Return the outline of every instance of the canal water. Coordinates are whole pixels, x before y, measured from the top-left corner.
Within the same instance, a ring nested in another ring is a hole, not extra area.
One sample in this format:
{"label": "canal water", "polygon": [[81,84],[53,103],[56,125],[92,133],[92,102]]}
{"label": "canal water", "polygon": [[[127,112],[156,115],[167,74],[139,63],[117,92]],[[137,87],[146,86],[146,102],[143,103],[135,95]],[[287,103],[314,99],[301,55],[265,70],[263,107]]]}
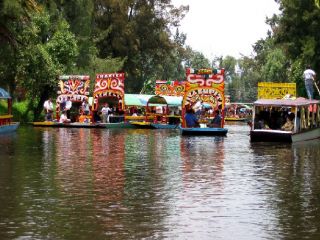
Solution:
{"label": "canal water", "polygon": [[92,129],[42,128],[22,127],[14,134],[0,135],[0,239],[165,239],[320,239],[320,141],[316,140],[298,144],[249,143],[249,128],[244,124],[226,125],[229,130],[227,137],[184,137],[176,130]]}

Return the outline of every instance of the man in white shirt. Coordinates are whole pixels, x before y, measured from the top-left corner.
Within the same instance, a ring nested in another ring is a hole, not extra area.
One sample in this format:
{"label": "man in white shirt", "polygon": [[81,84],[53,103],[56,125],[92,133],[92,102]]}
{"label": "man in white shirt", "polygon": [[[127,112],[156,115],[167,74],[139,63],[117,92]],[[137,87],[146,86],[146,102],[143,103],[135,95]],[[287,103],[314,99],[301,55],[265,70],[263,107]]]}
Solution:
{"label": "man in white shirt", "polygon": [[304,80],[305,82],[305,86],[307,93],[309,99],[313,99],[313,95],[314,91],[313,86],[315,80],[316,74],[314,70],[312,70],[310,66],[307,66],[306,69],[303,74]]}
{"label": "man in white shirt", "polygon": [[68,119],[70,119],[70,110],[72,106],[72,102],[70,98],[71,97],[68,97],[65,105],[66,114]]}
{"label": "man in white shirt", "polygon": [[110,107],[109,109],[109,106],[107,102],[104,106],[105,107],[102,107],[101,111],[102,115],[102,119],[103,123],[108,123],[109,121],[109,113],[113,112],[112,111]]}
{"label": "man in white shirt", "polygon": [[52,121],[53,107],[52,99],[50,97],[49,99],[45,101],[43,106],[45,111],[45,121]]}

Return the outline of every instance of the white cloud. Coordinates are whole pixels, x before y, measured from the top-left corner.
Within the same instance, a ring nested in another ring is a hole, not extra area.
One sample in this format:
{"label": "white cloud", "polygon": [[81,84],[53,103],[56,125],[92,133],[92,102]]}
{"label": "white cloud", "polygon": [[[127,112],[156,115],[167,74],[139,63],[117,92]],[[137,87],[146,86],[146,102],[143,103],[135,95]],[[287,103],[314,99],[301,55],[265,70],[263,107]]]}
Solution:
{"label": "white cloud", "polygon": [[252,53],[252,45],[258,40],[266,37],[269,26],[265,23],[266,17],[270,17],[275,13],[279,13],[278,6],[274,0],[173,0],[172,3],[176,6],[189,4],[190,8],[188,13],[181,23],[180,31],[187,33],[187,44],[191,46],[194,50],[204,53],[210,59],[214,56],[224,55],[222,56],[230,55],[238,58],[240,54],[249,55]]}

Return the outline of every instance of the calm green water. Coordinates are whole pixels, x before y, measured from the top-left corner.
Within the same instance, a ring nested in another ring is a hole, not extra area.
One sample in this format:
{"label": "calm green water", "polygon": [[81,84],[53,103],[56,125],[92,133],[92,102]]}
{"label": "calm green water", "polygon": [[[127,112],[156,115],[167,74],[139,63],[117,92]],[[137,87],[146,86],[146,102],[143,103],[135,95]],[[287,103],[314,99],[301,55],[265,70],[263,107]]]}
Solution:
{"label": "calm green water", "polygon": [[249,128],[245,125],[230,125],[227,138],[209,137],[181,137],[178,131],[158,130],[53,129],[43,128],[21,127],[15,135],[0,135],[0,239],[210,239],[320,239],[320,141],[310,141],[305,143],[292,145],[266,144],[250,144],[248,133]]}

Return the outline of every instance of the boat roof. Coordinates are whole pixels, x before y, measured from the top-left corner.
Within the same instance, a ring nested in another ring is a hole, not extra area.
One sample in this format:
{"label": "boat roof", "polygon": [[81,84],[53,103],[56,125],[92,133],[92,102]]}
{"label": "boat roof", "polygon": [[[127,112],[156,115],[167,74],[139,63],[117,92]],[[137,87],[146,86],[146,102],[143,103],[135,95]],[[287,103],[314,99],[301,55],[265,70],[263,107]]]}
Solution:
{"label": "boat roof", "polygon": [[319,100],[314,100],[316,99],[310,100],[305,98],[299,97],[300,98],[292,99],[260,99],[254,102],[254,105],[257,106],[279,106],[279,107],[283,106],[287,107],[294,106],[303,106],[313,104],[319,104],[320,102]]}
{"label": "boat roof", "polygon": [[173,96],[155,95],[135,94],[125,94],[124,100],[126,106],[148,106],[146,105],[153,106],[160,105],[177,106],[181,106],[183,97],[181,96]]}
{"label": "boat roof", "polygon": [[126,107],[127,106],[146,106],[149,99],[150,98],[155,95],[151,95],[135,94],[125,94],[124,99]]}
{"label": "boat roof", "polygon": [[8,99],[11,98],[10,94],[2,88],[0,88],[0,98],[4,99]]}
{"label": "boat roof", "polygon": [[159,95],[155,95],[148,99],[148,105],[160,105],[177,106],[181,106],[183,98],[182,96],[171,96]]}

